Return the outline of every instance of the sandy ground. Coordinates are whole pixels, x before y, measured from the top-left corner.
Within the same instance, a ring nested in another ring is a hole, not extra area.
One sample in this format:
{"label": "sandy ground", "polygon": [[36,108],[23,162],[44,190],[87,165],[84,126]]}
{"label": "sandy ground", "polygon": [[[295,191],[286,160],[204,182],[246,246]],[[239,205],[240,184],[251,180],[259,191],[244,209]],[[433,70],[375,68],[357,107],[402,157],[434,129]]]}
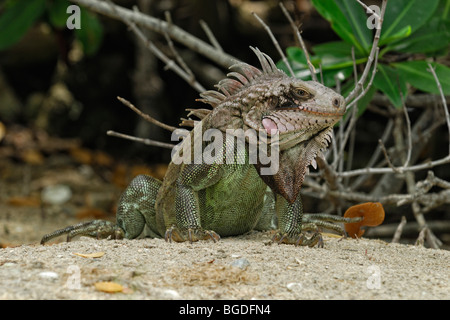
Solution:
{"label": "sandy ground", "polygon": [[[167,243],[161,239],[124,240],[120,241],[96,240],[84,237],[69,243],[64,242],[42,246],[36,243],[10,248],[0,249],[0,299],[7,299],[450,299],[450,252],[400,244],[389,244],[378,240],[358,239],[341,239],[326,235],[324,248],[295,247],[290,245],[269,244],[270,233],[254,233],[238,237],[224,238],[217,243],[206,241],[194,243]],[[121,292],[109,293],[98,290],[95,285],[100,282],[113,282],[122,285]],[[99,258],[86,258],[77,254],[99,253]]]}
{"label": "sandy ground", "polygon": [[[223,238],[217,243],[206,241],[192,243],[167,243],[161,239],[124,240],[119,241],[105,240],[100,241],[83,237],[67,244],[62,236],[44,247],[38,244],[42,236],[57,229],[80,222],[74,213],[79,208],[78,193],[74,193],[72,204],[65,204],[60,208],[10,205],[7,199],[18,194],[23,186],[22,179],[10,179],[15,182],[1,185],[0,204],[0,299],[240,299],[433,299],[450,299],[450,251],[430,249],[404,244],[391,244],[378,240],[361,239],[357,240],[325,236],[324,248],[297,247],[290,245],[270,245],[271,233],[258,232],[231,238]],[[106,187],[104,182],[97,188],[91,178],[88,184],[72,189],[86,191],[89,187],[114,197],[118,190]],[[121,285],[119,292],[107,293],[99,290],[95,285],[102,282],[111,282]],[[100,253],[97,258],[84,258],[80,254]],[[56,175],[53,169],[51,177],[65,177],[69,174]],[[75,180],[85,183],[85,178]]]}

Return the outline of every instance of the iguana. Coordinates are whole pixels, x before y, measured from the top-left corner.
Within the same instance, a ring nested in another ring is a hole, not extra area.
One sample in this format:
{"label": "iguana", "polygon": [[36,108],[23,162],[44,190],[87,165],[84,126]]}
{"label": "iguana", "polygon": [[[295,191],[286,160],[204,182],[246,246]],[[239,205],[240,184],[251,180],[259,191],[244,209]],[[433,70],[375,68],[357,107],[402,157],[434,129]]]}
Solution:
{"label": "iguana", "polygon": [[[68,241],[76,235],[85,235],[98,238],[131,239],[141,236],[162,237],[170,241],[193,241],[211,239],[216,242],[222,236],[240,235],[254,229],[261,230],[273,228],[277,223],[277,230],[273,240],[279,243],[314,246],[323,243],[317,226],[333,229],[343,234],[343,228],[333,222],[356,222],[359,218],[349,219],[331,215],[319,215],[303,216],[302,202],[299,192],[310,165],[316,167],[316,158],[331,140],[333,127],[342,117],[345,111],[345,103],[341,95],[317,82],[305,81],[288,76],[276,66],[269,56],[257,49],[252,48],[261,64],[262,70],[245,63],[239,63],[230,67],[231,72],[215,86],[219,89],[203,92],[200,100],[210,105],[212,109],[195,109],[190,114],[201,118],[172,154],[181,157],[195,153],[195,142],[203,138],[200,145],[204,149],[211,145],[212,141],[204,141],[204,134],[213,128],[222,135],[222,149],[216,150],[219,154],[232,144],[233,136],[226,132],[246,132],[250,131],[267,133],[265,140],[256,135],[256,140],[245,136],[245,147],[214,158],[212,162],[176,163],[173,159],[162,182],[146,174],[137,176],[123,192],[118,205],[116,223],[99,220],[77,224],[44,236],[41,243],[63,234],[68,234]],[[252,162],[251,146],[264,146],[277,146],[278,166],[271,174],[262,174],[263,169],[270,169],[259,159]],[[312,231],[312,236],[306,236],[304,231]],[[185,124],[194,125],[193,121],[184,121]]]}

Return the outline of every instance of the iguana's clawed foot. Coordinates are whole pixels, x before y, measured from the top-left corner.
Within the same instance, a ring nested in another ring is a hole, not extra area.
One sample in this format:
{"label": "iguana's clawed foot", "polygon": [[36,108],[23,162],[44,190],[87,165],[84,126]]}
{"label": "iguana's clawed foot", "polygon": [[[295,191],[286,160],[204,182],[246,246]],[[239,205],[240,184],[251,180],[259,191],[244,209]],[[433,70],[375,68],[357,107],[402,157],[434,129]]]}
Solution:
{"label": "iguana's clawed foot", "polygon": [[115,224],[109,221],[97,220],[93,220],[95,221],[84,222],[58,230],[44,236],[41,241],[41,244],[44,244],[50,240],[63,234],[67,234],[67,242],[70,242],[73,237],[80,235],[92,237],[99,239],[124,239],[124,231],[119,227]]}
{"label": "iguana's clawed foot", "polygon": [[[294,231],[286,232],[278,231],[272,239],[273,242],[282,243],[293,244],[297,246],[307,246],[312,247],[316,245],[323,248],[324,244],[323,239],[319,229],[327,229],[332,230],[346,238],[346,233],[343,227],[336,223],[352,223],[360,221],[362,218],[358,217],[354,218],[348,218],[325,214],[309,214],[303,216],[301,229],[301,233]],[[312,232],[312,234],[309,238],[304,232],[307,231]]]}
{"label": "iguana's clawed foot", "polygon": [[191,228],[183,229],[173,226],[166,230],[165,236],[165,240],[169,242],[173,241],[178,242],[182,242],[186,241],[193,242],[200,240],[206,240],[211,239],[215,242],[220,241],[220,236],[215,232],[211,230],[204,230],[200,228]]}
{"label": "iguana's clawed foot", "polygon": [[286,233],[282,234],[281,232],[277,232],[271,240],[279,244],[283,243],[288,244],[293,244],[296,246],[306,246],[313,247],[317,244],[319,248],[323,248],[323,240],[322,236],[320,232],[316,232],[312,234],[312,236],[308,238],[303,232],[298,235],[290,235]]}

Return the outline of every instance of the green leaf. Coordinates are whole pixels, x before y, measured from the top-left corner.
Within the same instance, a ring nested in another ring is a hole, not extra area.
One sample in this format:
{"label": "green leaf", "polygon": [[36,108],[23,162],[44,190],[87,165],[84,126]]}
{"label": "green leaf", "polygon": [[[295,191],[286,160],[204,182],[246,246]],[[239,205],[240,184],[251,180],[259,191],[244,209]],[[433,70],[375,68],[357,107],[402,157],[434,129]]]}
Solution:
{"label": "green leaf", "polygon": [[83,8],[81,8],[81,13],[80,17],[81,21],[81,29],[75,29],[75,33],[77,38],[82,44],[84,53],[87,55],[92,55],[96,53],[100,47],[102,41],[103,35],[103,28],[101,24],[96,15],[92,13],[87,11]]}
{"label": "green leaf", "polygon": [[400,108],[402,107],[402,100],[401,93],[406,100],[407,88],[405,79],[403,74],[396,72],[396,70],[386,65],[378,64],[378,71],[375,76],[373,83],[373,86],[383,92],[389,99],[395,107]]}
{"label": "green leaf", "polygon": [[6,7],[5,12],[0,17],[0,50],[3,50],[15,44],[24,36],[27,31],[43,13],[45,9],[45,0],[29,0],[25,1],[13,1],[10,6]]}
{"label": "green leaf", "polygon": [[[450,41],[450,20],[445,15],[445,7],[442,7],[444,3],[440,3],[438,9],[426,23],[413,34],[409,37],[400,41],[397,41],[390,45],[390,50],[408,53],[431,53],[448,48]],[[448,4],[450,4],[450,0],[446,0]]]}
{"label": "green leaf", "polygon": [[[288,63],[289,63],[291,67],[294,72],[294,76],[301,79],[305,80],[309,80],[311,79],[308,68],[307,63],[306,57],[303,51],[298,47],[288,47],[286,50]],[[289,75],[290,71],[285,64],[283,60],[281,60],[277,63],[277,67],[282,70]]]}
{"label": "green leaf", "polygon": [[394,1],[388,1],[383,22],[383,27],[381,32],[380,45],[388,43],[392,36],[397,34],[407,26],[411,26],[411,33],[413,33],[423,25],[426,23],[436,9],[438,4],[439,0],[430,0],[426,1],[420,0],[396,0]]}
{"label": "green leaf", "polygon": [[[426,69],[428,69],[428,65],[426,61],[405,61],[407,62],[394,63],[393,66],[405,77],[406,81],[414,87],[423,91],[431,93],[438,94],[439,92],[436,82],[431,72]],[[450,95],[450,68],[438,63],[431,63],[435,71],[442,88],[445,95]]]}
{"label": "green leaf", "polygon": [[60,29],[66,27],[66,22],[68,17],[67,10],[68,6],[72,5],[71,4],[68,0],[54,0],[49,3],[48,10],[47,9],[50,22],[53,26]]}
{"label": "green leaf", "polygon": [[388,44],[394,41],[395,41],[406,38],[407,37],[411,35],[411,26],[408,25],[401,29],[397,32],[389,37],[386,38],[382,41],[386,44]]}
{"label": "green leaf", "polygon": [[313,52],[318,55],[321,56],[332,53],[332,54],[336,56],[340,56],[351,57],[351,51],[352,45],[346,42],[342,41],[332,41],[334,42],[329,42],[317,45],[312,48]]}
{"label": "green leaf", "polygon": [[298,47],[288,47],[286,50],[288,60],[291,60],[296,62],[302,65],[307,66],[307,61],[306,56],[303,51],[303,50]]}
{"label": "green leaf", "polygon": [[[352,74],[353,69],[352,67],[349,67],[345,68],[322,70],[323,83],[325,86],[330,87],[334,87],[336,84],[336,77],[338,77],[341,83],[346,79]],[[320,75],[318,75],[318,76],[320,80]]]}
{"label": "green leaf", "polygon": [[[323,56],[310,56],[311,61],[318,71],[320,65],[322,68],[322,74],[325,86],[334,86],[336,83],[335,76],[339,75],[342,81],[346,79],[352,73],[353,63],[350,56],[328,54],[325,49],[323,52]],[[286,50],[287,54],[287,58],[294,72],[295,77],[305,80],[311,80],[310,72],[305,55],[302,49],[298,47],[288,47]],[[289,70],[281,59],[277,64],[278,68],[289,74]],[[357,63],[361,63],[367,60],[366,58],[357,60]],[[322,46],[327,48],[327,43]],[[340,42],[348,46],[350,46],[344,42]]]}
{"label": "green leaf", "polygon": [[[294,72],[294,76],[301,79],[306,80],[311,80],[310,72],[308,66],[306,57],[302,49],[298,47],[288,47],[286,50],[288,63],[289,63],[291,67]],[[291,74],[285,63],[281,60],[277,63],[277,67],[282,70],[287,74]],[[318,66],[320,61],[316,56],[310,56],[311,61],[313,65]]]}
{"label": "green leaf", "polygon": [[409,41],[402,42],[393,47],[392,50],[405,53],[432,53],[438,51],[442,49],[448,48],[448,43],[450,42],[450,38],[448,34],[438,31],[418,35],[408,40]]}
{"label": "green leaf", "polygon": [[346,17],[350,23],[353,33],[355,34],[358,41],[367,52],[368,52],[371,46],[372,40],[373,35],[371,30],[367,26],[367,17],[362,6],[356,1],[342,0],[335,0],[337,4]]}
{"label": "green leaf", "polygon": [[349,22],[345,14],[341,10],[336,1],[332,0],[312,0],[312,2],[317,11],[328,21],[330,22],[333,30],[345,41],[353,45],[356,49],[362,53],[366,51],[355,36],[352,27]]}

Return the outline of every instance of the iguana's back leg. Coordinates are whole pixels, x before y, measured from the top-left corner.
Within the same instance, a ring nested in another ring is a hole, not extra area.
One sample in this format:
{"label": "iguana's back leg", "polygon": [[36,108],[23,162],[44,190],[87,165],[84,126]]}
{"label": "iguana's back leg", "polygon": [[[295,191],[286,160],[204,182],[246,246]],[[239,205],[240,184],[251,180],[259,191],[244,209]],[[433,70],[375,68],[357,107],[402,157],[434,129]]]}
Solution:
{"label": "iguana's back leg", "polygon": [[122,194],[120,198],[117,210],[116,221],[117,225],[123,229],[125,233],[125,238],[129,239],[133,239],[141,235],[145,227],[145,236],[156,237],[160,237],[162,236],[158,231],[156,227],[156,215],[155,204],[157,194],[161,185],[161,181],[148,175],[137,175],[131,182]]}
{"label": "iguana's back leg", "polygon": [[109,221],[97,220],[84,222],[58,230],[44,236],[41,241],[41,244],[61,235],[67,234],[67,241],[69,241],[74,237],[80,235],[94,237],[98,239],[104,239],[108,238],[115,239],[120,239],[125,238],[132,239],[141,235],[145,229],[145,236],[156,237],[161,237],[156,228],[156,217],[155,206],[156,196],[161,185],[161,181],[147,175],[140,175],[135,177],[123,193],[119,201],[116,217],[116,224]]}

